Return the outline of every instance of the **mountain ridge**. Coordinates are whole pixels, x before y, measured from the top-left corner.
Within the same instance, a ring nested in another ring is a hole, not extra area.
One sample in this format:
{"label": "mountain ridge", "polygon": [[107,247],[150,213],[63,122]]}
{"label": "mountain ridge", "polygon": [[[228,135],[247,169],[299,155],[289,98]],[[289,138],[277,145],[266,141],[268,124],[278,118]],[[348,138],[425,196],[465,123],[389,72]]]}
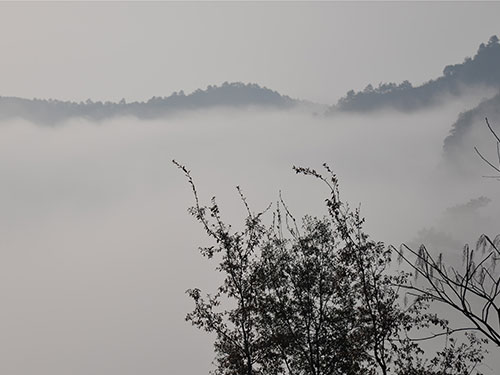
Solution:
{"label": "mountain ridge", "polygon": [[407,80],[399,84],[393,83],[382,83],[375,89],[370,83],[363,91],[355,92],[351,90],[334,105],[328,109],[327,114],[333,114],[337,112],[368,112],[388,108],[407,112],[438,105],[442,103],[442,99],[447,95],[456,96],[462,95],[467,87],[477,87],[500,88],[500,47],[499,38],[493,34],[487,44],[481,43],[474,58],[466,57],[462,63],[445,66],[442,75],[436,79],[430,80],[419,86],[414,86]]}
{"label": "mountain ridge", "polygon": [[221,86],[210,85],[204,90],[199,89],[187,95],[182,91],[173,93],[167,97],[153,97],[147,101],[127,103],[123,98],[120,102],[94,102],[89,99],[84,102],[77,102],[48,99],[30,99],[15,97],[0,97],[0,121],[16,118],[21,118],[33,122],[54,125],[72,118],[82,118],[94,121],[99,121],[118,116],[132,116],[142,119],[150,119],[159,118],[191,110],[195,110],[215,108],[246,108],[250,107],[271,108],[285,110],[301,106],[313,106],[317,104],[303,100],[295,99],[254,83],[224,82]]}
{"label": "mountain ridge", "polygon": [[128,103],[123,99],[119,102],[95,102],[89,99],[84,102],[65,101],[50,99],[30,99],[15,97],[0,96],[0,121],[19,118],[42,124],[55,125],[71,118],[82,118],[94,121],[99,121],[118,116],[132,116],[141,119],[155,119],[188,111],[215,108],[244,108],[253,107],[283,110],[304,107],[314,114],[332,115],[341,112],[355,112],[362,113],[385,109],[393,109],[406,112],[439,105],[446,96],[461,96],[467,87],[478,86],[500,90],[500,42],[498,37],[492,36],[486,44],[481,43],[475,56],[465,58],[462,63],[444,66],[443,75],[418,86],[413,86],[408,80],[401,83],[382,83],[375,89],[370,83],[363,91],[355,92],[351,90],[334,105],[328,107],[324,105],[305,100],[295,99],[254,83],[226,82],[219,86],[210,85],[204,90],[198,89],[187,95],[182,91],[173,93],[169,96],[153,97],[146,101]]}
{"label": "mountain ridge", "polygon": [[488,117],[491,128],[500,135],[500,93],[491,98],[484,100],[472,109],[460,113],[457,119],[452,125],[448,136],[444,139],[443,146],[443,156],[448,165],[453,165],[456,171],[463,173],[469,173],[473,171],[468,161],[477,159],[477,155],[475,155],[474,148],[483,144],[489,140],[494,140],[488,130],[484,119]]}

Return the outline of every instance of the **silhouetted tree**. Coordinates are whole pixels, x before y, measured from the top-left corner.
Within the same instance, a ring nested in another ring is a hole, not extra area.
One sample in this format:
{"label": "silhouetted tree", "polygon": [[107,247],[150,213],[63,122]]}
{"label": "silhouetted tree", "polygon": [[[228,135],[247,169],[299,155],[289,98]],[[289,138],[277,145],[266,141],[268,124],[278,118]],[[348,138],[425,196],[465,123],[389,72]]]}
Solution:
{"label": "silhouetted tree", "polygon": [[405,375],[470,374],[482,358],[481,343],[471,336],[469,344],[458,344],[450,337],[449,344],[430,361],[422,358],[423,350],[411,336],[416,330],[435,325],[447,330],[447,322],[426,311],[427,302],[425,298],[416,299],[409,307],[399,304],[398,285],[406,284],[409,274],[389,272],[392,249],[372,240],[365,234],[359,210],[351,210],[340,198],[336,175],[325,165],[327,177],[310,168],[294,168],[297,173],[314,177],[327,185],[329,195],[325,202],[329,213],[324,219],[305,217],[299,226],[280,197],[270,225],[263,224],[263,215],[269,208],[257,214],[251,211],[241,190],[237,188],[247,213],[243,231],[234,231],[221,218],[219,207],[214,198],[209,206],[200,205],[195,185],[189,171],[183,165],[173,162],[183,171],[193,191],[195,203],[189,210],[216,244],[199,249],[204,257],[218,259],[217,270],[223,274],[223,281],[215,293],[205,295],[198,289],[189,289],[188,294],[194,299],[195,309],[185,317],[194,325],[206,331],[215,333],[216,374],[358,375],[393,374]]}
{"label": "silhouetted tree", "polygon": [[[417,299],[423,299],[443,303],[460,313],[467,320],[468,325],[448,329],[444,332],[434,336],[460,331],[478,331],[498,346],[500,346],[500,277],[495,271],[496,264],[500,257],[499,245],[500,241],[500,235],[492,240],[487,236],[483,234],[478,241],[475,250],[465,245],[463,251],[463,268],[459,270],[446,264],[442,254],[434,256],[422,244],[417,252],[404,244],[398,251],[400,258],[412,267],[417,277],[415,281],[404,285]],[[423,279],[419,284],[418,278]]]}

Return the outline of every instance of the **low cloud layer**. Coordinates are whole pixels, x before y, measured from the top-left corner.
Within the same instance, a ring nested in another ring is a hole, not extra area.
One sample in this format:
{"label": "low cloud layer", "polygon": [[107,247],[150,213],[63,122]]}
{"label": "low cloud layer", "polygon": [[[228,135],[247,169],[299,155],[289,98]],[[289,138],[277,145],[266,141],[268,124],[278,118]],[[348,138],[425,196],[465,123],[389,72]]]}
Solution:
{"label": "low cloud layer", "polygon": [[[52,375],[123,374],[207,373],[212,358],[210,338],[185,323],[184,314],[191,309],[191,301],[183,294],[188,287],[215,285],[213,266],[198,255],[197,247],[208,243],[203,231],[185,210],[194,202],[187,181],[170,161],[174,158],[191,168],[202,199],[206,202],[216,194],[224,217],[237,226],[245,212],[234,186],[240,185],[254,210],[262,209],[277,199],[280,190],[295,216],[324,214],[323,199],[327,191],[317,181],[293,174],[292,165],[319,167],[326,161],[339,176],[342,196],[354,206],[360,204],[367,221],[366,230],[376,239],[395,245],[414,238],[420,229],[437,226],[447,208],[464,204],[477,197],[486,196],[492,200],[484,210],[486,216],[496,213],[498,184],[483,180],[480,175],[457,181],[442,172],[441,154],[443,140],[464,103],[456,100],[440,108],[411,115],[387,111],[372,115],[342,115],[332,118],[312,117],[309,113],[247,110],[207,110],[160,120],[140,121],[132,117],[123,117],[98,123],[75,119],[55,129],[18,120],[0,125],[0,188],[2,259],[0,266],[0,296],[4,307],[0,312],[1,350],[0,373],[10,373]],[[486,219],[458,235],[450,230],[453,241],[475,241],[475,234],[492,228],[482,226]]]}

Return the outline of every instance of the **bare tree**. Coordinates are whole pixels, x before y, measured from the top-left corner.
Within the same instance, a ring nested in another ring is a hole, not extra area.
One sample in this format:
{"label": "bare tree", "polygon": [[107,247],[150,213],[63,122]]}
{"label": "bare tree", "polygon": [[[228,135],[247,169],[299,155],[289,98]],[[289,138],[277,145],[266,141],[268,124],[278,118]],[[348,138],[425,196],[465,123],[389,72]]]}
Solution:
{"label": "bare tree", "polygon": [[453,328],[449,327],[444,331],[433,336],[438,336],[460,331],[478,331],[498,346],[500,345],[500,277],[495,271],[496,264],[500,258],[499,246],[500,242],[500,235],[492,239],[486,235],[482,235],[478,241],[474,250],[465,244],[463,251],[463,268],[459,270],[446,264],[441,253],[434,257],[423,244],[416,251],[405,245],[398,249],[399,259],[409,265],[413,270],[415,275],[414,281],[403,285],[416,298],[443,303],[457,311],[466,318],[467,325]]}
{"label": "bare tree", "polygon": [[[483,233],[478,240],[474,249],[470,249],[469,244],[464,246],[462,256],[462,268],[458,269],[447,265],[442,254],[432,255],[423,244],[417,251],[403,244],[397,251],[400,260],[405,262],[414,270],[415,280],[403,286],[409,290],[411,294],[421,299],[443,303],[461,314],[466,319],[467,325],[451,328],[444,332],[436,334],[435,336],[461,331],[478,331],[495,344],[500,347],[500,273],[495,269],[500,258],[500,234],[493,239]],[[496,143],[496,150],[498,162],[494,162],[486,157],[474,146],[475,151],[484,162],[498,174],[487,177],[500,179],[500,138],[490,124],[487,118],[485,118],[486,124]],[[423,279],[423,282],[418,282],[418,278]]]}

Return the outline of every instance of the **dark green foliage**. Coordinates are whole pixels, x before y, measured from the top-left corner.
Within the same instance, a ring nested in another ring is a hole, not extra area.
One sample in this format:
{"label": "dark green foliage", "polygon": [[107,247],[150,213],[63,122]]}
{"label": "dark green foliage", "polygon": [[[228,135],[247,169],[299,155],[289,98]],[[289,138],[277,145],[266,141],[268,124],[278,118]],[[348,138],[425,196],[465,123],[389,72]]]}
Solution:
{"label": "dark green foliage", "polygon": [[480,375],[476,368],[483,358],[483,351],[482,347],[483,341],[479,340],[472,334],[466,332],[467,343],[459,343],[452,337],[448,337],[446,344],[443,350],[437,352],[435,356],[432,360],[426,359],[412,355],[408,355],[403,350],[397,360],[398,374],[405,375],[469,375],[475,373]]}
{"label": "dark green foliage", "polygon": [[264,300],[263,319],[263,326],[278,349],[283,361],[291,373],[308,374],[329,374],[364,373],[364,364],[369,358],[365,349],[366,340],[365,323],[353,289],[358,288],[353,283],[355,269],[351,267],[342,259],[344,255],[337,251],[342,240],[329,219],[320,220],[305,217],[302,232],[287,240],[273,234],[262,250],[262,258],[259,267],[264,283],[260,297]]}
{"label": "dark green foliage", "polygon": [[480,350],[475,351],[477,342],[457,345],[452,340],[434,359],[425,361],[422,356],[423,352],[418,343],[410,338],[415,331],[433,326],[447,331],[447,322],[426,311],[427,303],[425,298],[416,299],[410,306],[400,306],[399,286],[406,283],[408,274],[389,272],[392,249],[370,239],[363,231],[363,220],[358,210],[352,210],[340,200],[336,177],[326,165],[327,177],[309,168],[294,168],[297,173],[317,178],[327,186],[329,193],[326,203],[328,214],[324,219],[305,217],[299,227],[283,201],[279,200],[271,223],[264,225],[263,216],[269,209],[257,214],[252,212],[239,188],[240,195],[247,212],[243,231],[233,231],[221,218],[219,208],[214,198],[209,206],[200,205],[195,185],[188,170],[183,166],[174,162],[185,174],[193,190],[196,204],[189,211],[203,226],[215,245],[200,249],[203,256],[216,259],[218,265],[217,269],[224,277],[222,284],[213,295],[203,295],[198,288],[187,291],[195,303],[195,309],[185,318],[200,329],[215,333],[216,374],[364,375],[384,374],[417,375],[452,374],[466,375],[480,360]]}

